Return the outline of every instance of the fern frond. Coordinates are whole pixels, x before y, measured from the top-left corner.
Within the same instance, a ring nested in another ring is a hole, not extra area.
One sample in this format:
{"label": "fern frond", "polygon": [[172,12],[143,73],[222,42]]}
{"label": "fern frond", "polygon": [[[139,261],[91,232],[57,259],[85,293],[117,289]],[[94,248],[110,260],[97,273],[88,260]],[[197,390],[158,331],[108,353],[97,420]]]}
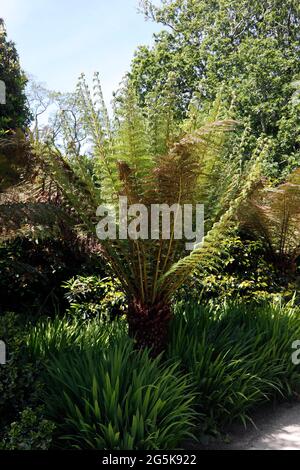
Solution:
{"label": "fern frond", "polygon": [[95,161],[95,170],[101,182],[102,191],[103,195],[103,199],[112,202],[116,201],[119,189],[118,182],[118,177],[116,165],[117,159],[114,149],[114,143],[112,137],[112,128],[107,109],[104,102],[103,95],[98,75],[96,73],[94,80],[93,95],[90,91],[84,75],[80,77],[77,90],[82,116],[83,125],[92,146],[93,157]]}
{"label": "fern frond", "polygon": [[163,291],[166,296],[170,297],[184,281],[190,275],[196,270],[200,263],[205,266],[208,262],[210,266],[217,262],[218,247],[220,246],[220,241],[228,235],[236,223],[235,219],[239,208],[247,198],[251,192],[253,187],[261,177],[261,165],[265,158],[268,147],[264,141],[259,154],[254,160],[248,175],[241,189],[241,193],[231,203],[228,209],[213,226],[204,238],[201,244],[192,251],[190,255],[180,260],[172,266],[170,270],[159,279],[158,285],[159,289]]}
{"label": "fern frond", "polygon": [[296,260],[300,254],[300,169],[297,169],[288,177],[286,182],[274,187],[263,185],[255,192],[249,198],[246,212],[244,206],[239,213],[239,222],[242,227],[255,237],[260,239],[263,243],[267,254],[273,261],[276,266],[284,270],[294,270]]}
{"label": "fern frond", "polygon": [[[126,239],[106,240],[101,241],[106,257],[131,298],[140,299],[142,304],[153,304],[159,299],[167,298],[201,261],[215,264],[218,253],[218,238],[231,226],[234,213],[243,193],[237,198],[236,193],[244,182],[238,165],[225,164],[223,153],[228,133],[236,129],[236,122],[231,119],[220,119],[221,106],[219,101],[207,122],[202,118],[202,127],[189,127],[189,132],[184,131],[184,127],[179,126],[173,114],[174,86],[175,77],[169,76],[166,91],[159,96],[151,96],[152,104],[145,111],[139,108],[136,97],[129,81],[117,98],[115,118],[111,121],[106,110],[98,77],[95,78],[93,91],[91,93],[83,76],[80,81],[78,92],[82,108],[83,124],[90,139],[91,146],[86,156],[63,155],[52,143],[36,145],[36,151],[46,172],[60,189],[65,199],[75,212],[84,229],[95,237],[96,211],[99,205],[113,204],[118,215],[119,196],[126,196],[129,204],[142,203],[147,209],[149,215],[153,204],[166,204],[170,207],[174,204],[211,204],[208,213],[207,228],[214,227],[208,233],[202,248],[196,249],[191,255],[178,262],[184,253],[184,239],[177,240],[174,231],[174,221],[181,215],[177,213],[171,215],[170,239],[163,239],[161,226],[157,240]],[[231,196],[226,200],[225,213],[221,218],[219,202],[230,189]],[[215,214],[218,214],[219,222],[215,223]],[[235,203],[230,203],[234,194]]]}

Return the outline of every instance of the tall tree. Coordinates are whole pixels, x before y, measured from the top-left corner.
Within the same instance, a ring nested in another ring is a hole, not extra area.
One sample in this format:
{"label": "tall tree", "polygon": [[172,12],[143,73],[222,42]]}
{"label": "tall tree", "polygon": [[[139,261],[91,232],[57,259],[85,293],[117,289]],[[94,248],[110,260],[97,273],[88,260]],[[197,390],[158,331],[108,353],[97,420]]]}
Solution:
{"label": "tall tree", "polygon": [[255,137],[265,134],[273,138],[273,151],[271,155],[271,170],[278,175],[282,169],[289,170],[297,166],[300,158],[299,136],[299,126],[300,112],[290,102],[293,91],[291,84],[300,74],[299,48],[300,34],[300,4],[293,0],[162,0],[160,6],[149,0],[142,0],[141,5],[147,19],[160,23],[166,28],[160,33],[155,35],[155,43],[153,47],[140,47],[135,54],[130,75],[142,102],[145,103],[148,95],[157,86],[163,87],[167,76],[172,71],[177,73],[177,108],[179,116],[185,115],[191,98],[195,90],[199,91],[205,103],[210,103],[222,86],[229,99],[234,99],[237,120],[249,120]]}
{"label": "tall tree", "polygon": [[6,104],[0,104],[0,132],[19,129],[23,129],[29,124],[30,116],[26,101],[25,88],[27,82],[26,77],[20,66],[19,59],[14,43],[8,40],[6,31],[3,19],[0,18],[0,79],[5,83],[6,89]]}

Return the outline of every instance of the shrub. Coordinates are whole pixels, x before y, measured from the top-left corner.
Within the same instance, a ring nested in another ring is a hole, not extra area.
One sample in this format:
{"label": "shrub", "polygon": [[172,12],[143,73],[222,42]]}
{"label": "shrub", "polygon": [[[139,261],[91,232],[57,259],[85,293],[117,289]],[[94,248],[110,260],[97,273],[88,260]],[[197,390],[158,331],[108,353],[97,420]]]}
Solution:
{"label": "shrub", "polygon": [[87,319],[95,317],[101,317],[104,319],[114,319],[123,315],[126,309],[126,298],[123,292],[119,281],[108,278],[102,278],[98,276],[92,276],[86,277],[82,276],[78,276],[71,279],[62,286],[67,290],[65,297],[70,305],[68,313],[76,317]]}
{"label": "shrub", "polygon": [[74,447],[82,449],[161,449],[176,448],[186,437],[190,436],[194,414],[192,403],[194,398],[188,377],[180,372],[177,363],[163,364],[160,358],[152,359],[147,351],[141,352],[134,350],[134,346],[122,324],[104,324],[95,320],[86,325],[77,321],[71,322],[57,320],[54,325],[50,323],[37,326],[27,343],[35,354],[45,354],[45,380],[47,385],[44,399],[48,415],[58,426],[58,433],[65,442],[65,447]]}
{"label": "shrub", "polygon": [[16,314],[10,313],[0,317],[0,338],[6,343],[8,356],[6,364],[0,367],[0,429],[3,429],[5,425],[14,420],[17,414],[26,406],[34,404],[38,401],[42,385],[39,379],[40,369],[39,361],[30,361],[28,357],[25,342],[26,326]]}
{"label": "shrub", "polygon": [[42,407],[35,410],[28,408],[24,409],[19,415],[19,420],[12,423],[8,429],[0,446],[0,450],[47,450],[50,448],[52,441],[52,437],[55,427],[54,423],[44,418],[44,411]]}
{"label": "shrub", "polygon": [[91,254],[77,242],[72,243],[68,240],[55,239],[33,240],[25,238],[18,238],[8,242],[0,244],[0,295],[1,301],[0,310],[6,311],[10,310],[24,314],[29,311],[30,315],[41,313],[51,316],[57,307],[66,308],[68,305],[64,298],[64,290],[61,286],[65,281],[78,273],[85,274],[95,273],[104,275],[103,263],[98,256]]}
{"label": "shrub", "polygon": [[217,299],[222,302],[225,300],[254,303],[265,303],[268,299],[271,303],[276,298],[283,297],[290,300],[294,293],[296,288],[291,279],[281,276],[270,261],[266,260],[265,251],[263,245],[260,241],[249,240],[241,236],[232,236],[226,238],[220,242],[219,251],[220,251],[221,261],[217,272],[213,265],[203,268],[197,272],[190,279],[187,285],[178,292],[176,299],[190,301],[192,296],[197,303],[202,303],[212,299]]}
{"label": "shrub", "polygon": [[300,311],[288,305],[284,307],[268,305],[263,306],[234,304],[221,307],[202,307],[191,304],[178,304],[176,310],[169,355],[174,360],[181,360],[183,370],[192,373],[198,395],[197,409],[202,418],[201,425],[204,430],[214,431],[235,420],[239,419],[246,423],[253,408],[276,397],[290,397],[300,384],[300,374],[291,359],[293,341],[300,338]]}

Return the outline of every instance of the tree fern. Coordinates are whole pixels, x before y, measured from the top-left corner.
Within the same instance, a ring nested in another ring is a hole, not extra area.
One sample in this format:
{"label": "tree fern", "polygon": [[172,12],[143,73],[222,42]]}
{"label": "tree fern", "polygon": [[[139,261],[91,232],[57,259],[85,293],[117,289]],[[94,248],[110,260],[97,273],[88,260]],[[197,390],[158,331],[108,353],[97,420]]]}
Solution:
{"label": "tree fern", "polygon": [[[163,239],[160,227],[158,240],[124,239],[102,240],[103,250],[115,274],[120,280],[129,297],[128,319],[131,333],[135,335],[140,346],[151,345],[156,353],[163,349],[170,317],[170,298],[175,291],[200,262],[214,263],[217,257],[218,242],[234,221],[236,212],[258,178],[260,162],[264,155],[265,143],[261,143],[257,155],[253,155],[252,168],[242,170],[238,152],[233,152],[230,163],[224,159],[224,148],[228,139],[228,132],[234,131],[236,124],[227,111],[228,118],[219,98],[209,116],[205,119],[202,108],[195,104],[189,117],[183,124],[176,122],[172,109],[174,96],[173,75],[169,77],[164,94],[159,96],[152,95],[146,109],[141,110],[131,84],[127,81],[117,99],[114,118],[110,120],[104,103],[99,78],[95,76],[93,94],[81,76],[78,90],[83,125],[90,140],[90,157],[73,158],[69,155],[63,155],[52,142],[36,143],[36,153],[44,162],[47,172],[60,188],[89,233],[95,235],[95,215],[98,204],[113,205],[118,214],[119,195],[126,197],[129,204],[142,203],[149,209],[154,204],[209,204],[206,224],[209,230],[201,246],[196,248],[189,256],[185,256],[185,240],[177,239],[172,228],[168,240]],[[178,214],[171,217],[173,223]]]}

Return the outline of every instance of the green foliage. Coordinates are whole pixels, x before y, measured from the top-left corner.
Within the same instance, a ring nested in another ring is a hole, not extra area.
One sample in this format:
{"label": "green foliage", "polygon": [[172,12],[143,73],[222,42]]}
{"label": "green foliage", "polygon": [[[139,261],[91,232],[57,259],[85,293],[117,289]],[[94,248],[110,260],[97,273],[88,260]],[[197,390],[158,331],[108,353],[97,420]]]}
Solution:
{"label": "green foliage", "polygon": [[[1,126],[0,129],[0,193],[15,185],[22,183],[32,170],[32,160],[30,155],[29,146],[25,136],[23,132],[19,130],[1,136]],[[0,111],[3,106],[4,105],[0,105]],[[1,113],[0,115],[0,121],[1,119]]]}
{"label": "green foliage", "polygon": [[6,432],[2,444],[0,441],[0,450],[16,450],[20,451],[29,450],[47,450],[51,447],[53,435],[55,428],[55,424],[44,418],[44,412],[43,407],[40,407],[35,410],[27,408],[20,412],[18,420],[12,423]]}
{"label": "green foliage", "polygon": [[290,277],[296,275],[297,267],[297,261],[300,255],[300,244],[299,240],[300,222],[300,169],[299,167],[289,175],[284,183],[274,187],[265,184],[260,187],[250,195],[246,203],[242,204],[238,213],[238,217],[241,227],[253,237],[262,242],[266,255],[271,260],[278,271],[282,274]]}
{"label": "green foliage", "polygon": [[23,129],[29,124],[30,116],[26,101],[25,88],[27,81],[24,72],[20,69],[19,58],[14,43],[8,40],[3,21],[0,17],[0,80],[4,81],[6,88],[6,105],[0,105],[0,136],[3,131]]}
{"label": "green foliage", "polygon": [[249,240],[242,234],[240,235],[232,236],[221,241],[219,248],[221,260],[218,271],[208,266],[204,269],[198,269],[182,289],[180,289],[176,295],[176,299],[189,301],[192,297],[196,303],[205,303],[213,299],[217,299],[222,302],[225,300],[235,300],[243,302],[256,302],[260,303],[268,299],[271,300],[282,296],[287,298],[292,297],[295,291],[295,287],[290,278],[290,287],[288,284],[289,279],[279,274],[271,261],[266,259],[266,255],[263,243],[261,241]]}
{"label": "green foliage", "polygon": [[0,436],[5,426],[15,419],[16,415],[24,409],[24,407],[34,405],[38,402],[42,385],[39,379],[40,369],[39,361],[30,361],[27,353],[25,341],[26,325],[19,315],[9,313],[0,317],[0,339],[6,343],[8,356],[6,365],[1,365],[0,370]]}
{"label": "green foliage", "polygon": [[229,99],[233,98],[237,119],[250,124],[255,136],[267,135],[273,139],[273,149],[270,159],[269,172],[277,177],[283,169],[291,171],[299,160],[299,110],[295,109],[291,102],[293,91],[290,83],[299,78],[300,68],[298,49],[299,40],[300,6],[293,0],[253,0],[250,5],[249,0],[181,0],[163,1],[157,6],[149,0],[141,0],[142,9],[147,19],[161,24],[164,28],[162,32],[155,35],[153,47],[142,46],[136,52],[130,73],[130,77],[139,96],[142,104],[146,103],[148,95],[157,87],[162,88],[169,73],[176,72],[176,108],[178,116],[184,116],[195,90],[199,90],[204,106],[209,106],[222,85]]}
{"label": "green foliage", "polygon": [[292,343],[300,337],[299,309],[289,305],[285,306],[266,304],[262,307],[254,305],[232,304],[208,307],[201,307],[194,304],[181,303],[177,305],[171,343],[169,349],[169,356],[174,360],[181,360],[183,369],[191,373],[198,395],[197,401],[201,427],[205,430],[214,431],[235,420],[241,420],[245,424],[250,419],[250,413],[254,408],[275,398],[287,398],[299,391],[300,379],[299,369],[292,362]]}
{"label": "green foliage", "polygon": [[37,326],[28,343],[30,349],[36,354],[45,354],[46,364],[45,379],[47,384],[46,395],[44,399],[48,414],[58,427],[58,432],[62,440],[60,446],[84,449],[109,449],[113,450],[148,449],[166,449],[178,447],[186,437],[190,436],[194,413],[192,408],[193,394],[190,387],[188,377],[179,373],[178,364],[162,364],[160,358],[150,359],[148,351],[138,352],[134,350],[133,342],[126,337],[126,330],[117,324],[112,327],[94,320],[89,324],[77,323],[57,320],[53,323]]}
{"label": "green foliage", "polygon": [[168,302],[173,292],[196,268],[200,262],[212,262],[215,247],[225,232],[231,229],[234,214],[260,175],[260,162],[265,159],[267,141],[259,140],[250,165],[240,165],[239,143],[235,146],[230,157],[224,158],[224,147],[227,141],[226,132],[234,130],[236,123],[231,119],[225,119],[230,113],[225,109],[219,96],[209,114],[205,113],[196,99],[188,119],[181,125],[177,124],[173,113],[174,97],[174,76],[170,74],[164,92],[160,97],[157,93],[152,93],[146,112],[141,111],[130,82],[126,83],[117,101],[114,119],[110,123],[103,99],[98,74],[95,78],[94,94],[91,93],[83,77],[80,79],[78,91],[85,129],[93,144],[94,168],[86,167],[86,160],[79,157],[75,162],[69,155],[63,156],[55,144],[36,142],[36,155],[42,155],[49,176],[53,179],[76,212],[85,230],[94,236],[96,207],[101,204],[113,204],[118,215],[119,209],[119,196],[126,196],[129,204],[142,203],[150,210],[151,204],[167,204],[204,203],[208,207],[207,220],[207,235],[203,247],[198,247],[190,256],[186,257],[184,240],[176,240],[173,232],[168,240],[163,240],[160,226],[159,243],[155,240],[102,240],[101,244],[114,276],[118,277],[130,301],[138,301],[144,306],[150,306],[162,301]]}
{"label": "green foliage", "polygon": [[43,376],[47,384],[44,397],[48,418],[58,426],[58,440],[55,445],[64,447],[126,449],[160,449],[177,447],[193,428],[195,417],[200,433],[220,431],[233,421],[240,420],[246,425],[250,422],[253,410],[269,401],[292,398],[300,392],[300,370],[292,361],[292,343],[300,338],[299,308],[290,303],[286,305],[227,303],[205,307],[183,301],[176,305],[170,344],[165,358],[150,359],[147,350],[140,352],[133,349],[133,344],[127,337],[126,323],[122,321],[115,324],[93,320],[86,322],[76,319],[57,319],[53,321],[42,321],[31,330],[27,340],[27,346],[33,357],[43,358],[45,370]]}
{"label": "green foliage", "polygon": [[81,246],[77,239],[71,242],[67,239],[62,241],[60,238],[43,240],[19,238],[12,241],[0,244],[0,309],[17,311],[21,313],[29,312],[30,315],[41,313],[52,315],[55,308],[63,310],[68,306],[64,298],[64,290],[61,286],[63,282],[78,273],[85,274],[97,273],[104,275],[103,261],[95,254],[91,254],[86,246]]}
{"label": "green foliage", "polygon": [[27,347],[33,358],[42,358],[46,360],[60,352],[65,352],[75,347],[82,350],[86,345],[97,345],[102,346],[110,344],[117,337],[122,337],[127,334],[126,325],[123,321],[111,323],[103,322],[96,319],[87,322],[79,318],[59,318],[57,317],[52,320],[42,319],[34,326],[29,331],[27,337]]}
{"label": "green foliage", "polygon": [[91,276],[87,277],[81,276],[77,276],[64,283],[63,287],[66,289],[65,297],[70,305],[67,313],[73,316],[81,318],[88,319],[95,317],[99,317],[105,319],[114,319],[125,314],[126,306],[126,298],[122,290],[121,284],[116,280],[113,281],[111,278],[101,278],[97,276]]}

